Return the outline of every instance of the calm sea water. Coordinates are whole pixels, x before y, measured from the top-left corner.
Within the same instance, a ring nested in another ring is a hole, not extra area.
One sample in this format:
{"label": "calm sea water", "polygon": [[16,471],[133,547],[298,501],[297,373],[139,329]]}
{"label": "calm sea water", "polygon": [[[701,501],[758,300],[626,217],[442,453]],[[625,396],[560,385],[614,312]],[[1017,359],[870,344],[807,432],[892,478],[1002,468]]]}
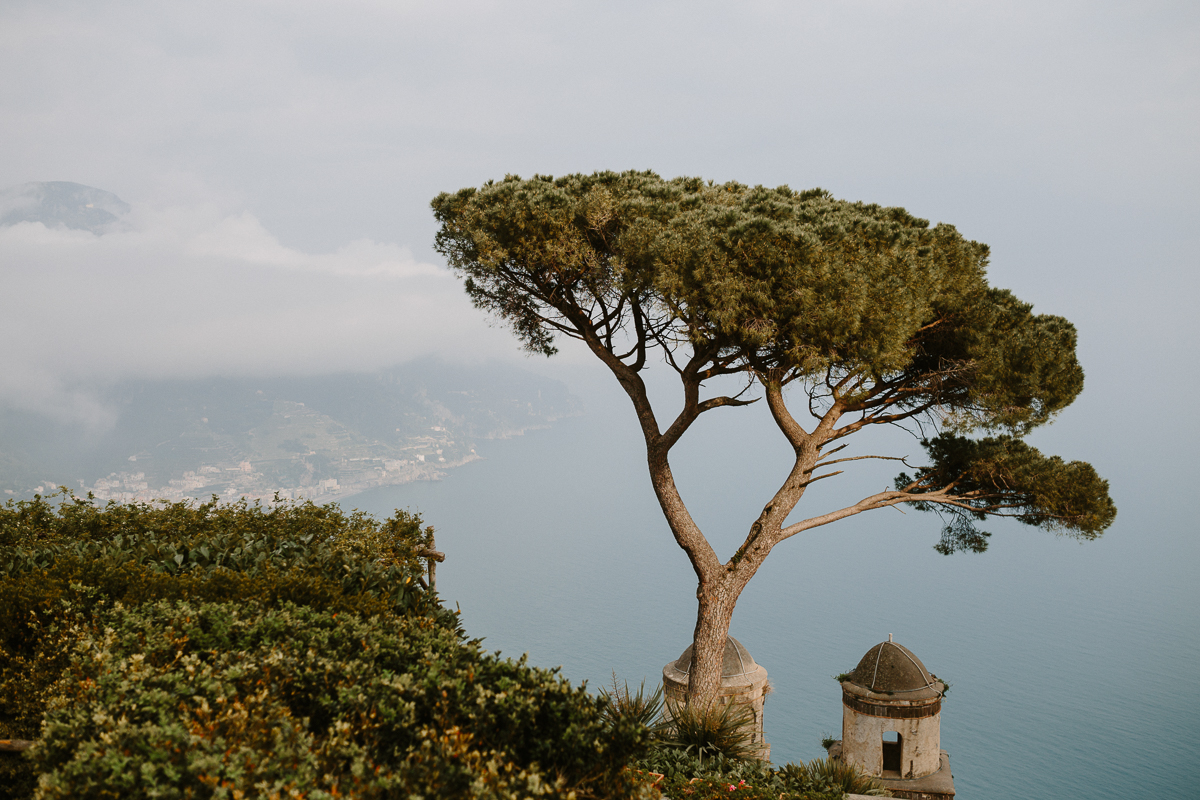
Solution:
{"label": "calm sea water", "polygon": [[[1140,490],[1150,479],[1131,466],[1124,473],[1105,466],[1121,510],[1117,524],[1098,541],[1083,544],[1015,524],[985,525],[996,535],[987,554],[943,557],[932,551],[939,524],[932,515],[878,511],[794,537],[777,548],[741,597],[731,630],[769,672],[774,691],[766,703],[766,728],[776,764],[822,756],[821,736],[841,733],[840,689],[831,676],[851,669],[868,649],[891,634],[953,685],[942,712],[942,748],[949,751],[959,797],[971,800],[1010,798],[1200,798],[1200,548],[1181,502]],[[437,528],[437,542],[448,558],[438,571],[439,590],[450,605],[460,604],[468,633],[510,657],[526,653],[536,666],[560,666],[572,681],[605,686],[612,676],[653,685],[689,642],[694,621],[694,574],[668,533],[650,488],[628,400],[601,387],[589,387],[589,413],[543,430],[479,447],[484,459],[454,471],[443,481],[377,489],[342,503],[385,517],[398,507],[418,510]],[[727,558],[787,468],[787,455],[761,409],[751,407],[708,421],[672,459],[686,499],[720,554]],[[862,461],[863,467],[806,497],[801,511],[816,514],[888,485],[895,469]]]}

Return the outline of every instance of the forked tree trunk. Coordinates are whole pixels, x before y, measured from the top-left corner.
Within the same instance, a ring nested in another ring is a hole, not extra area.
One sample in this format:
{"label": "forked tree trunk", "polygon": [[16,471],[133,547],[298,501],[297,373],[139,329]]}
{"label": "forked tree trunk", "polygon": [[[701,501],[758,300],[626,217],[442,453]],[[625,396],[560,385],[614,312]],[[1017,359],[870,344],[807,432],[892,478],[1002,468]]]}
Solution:
{"label": "forked tree trunk", "polygon": [[[784,504],[770,503],[752,527],[750,535],[729,564],[723,564],[687,510],[672,476],[668,455],[672,446],[706,408],[738,403],[734,398],[719,398],[699,403],[699,389],[703,379],[692,366],[705,362],[709,356],[694,358],[691,366],[684,370],[685,408],[666,432],[661,432],[637,368],[631,368],[611,353],[595,332],[581,322],[578,326],[591,349],[612,371],[632,402],[644,435],[650,479],[661,508],[677,543],[685,551],[698,577],[696,625],[694,631],[692,661],[689,671],[687,699],[689,705],[706,709],[712,706],[720,690],[723,655],[732,615],[738,597],[774,544],[771,535],[761,535],[768,529],[778,530],[780,524],[804,490],[800,482],[805,464],[799,454],[788,483],[781,492],[789,493]],[[817,447],[806,450],[808,458],[815,462]]]}
{"label": "forked tree trunk", "polygon": [[692,661],[690,669],[687,696],[689,705],[698,708],[710,708],[718,696],[721,681],[723,656],[733,611],[740,591],[733,591],[732,581],[726,580],[707,587],[702,580],[697,592],[698,598],[697,620],[694,631]]}
{"label": "forked tree trunk", "polygon": [[[743,546],[738,555],[727,564],[721,562],[692,518],[677,491],[664,450],[649,448],[649,461],[651,480],[663,512],[677,542],[687,554],[698,578],[697,595],[697,614],[693,637],[692,663],[689,669],[687,699],[689,705],[706,709],[712,706],[719,693],[724,649],[734,608],[741,592],[771,549],[768,538],[752,535],[747,544],[758,540],[754,547]],[[752,530],[761,531],[761,519]]]}

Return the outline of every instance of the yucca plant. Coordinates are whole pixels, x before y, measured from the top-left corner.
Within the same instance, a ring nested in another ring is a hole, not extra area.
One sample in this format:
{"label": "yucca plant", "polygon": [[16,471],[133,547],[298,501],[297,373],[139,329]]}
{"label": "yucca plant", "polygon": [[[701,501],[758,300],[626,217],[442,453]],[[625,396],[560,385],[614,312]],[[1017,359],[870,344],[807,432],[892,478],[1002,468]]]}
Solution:
{"label": "yucca plant", "polygon": [[602,713],[608,722],[615,725],[619,721],[627,721],[643,726],[657,737],[664,729],[662,688],[659,687],[649,694],[645,693],[644,679],[635,693],[631,691],[626,681],[619,685],[614,671],[610,688],[600,690],[601,697],[605,704]]}
{"label": "yucca plant", "polygon": [[747,760],[757,757],[757,751],[752,742],[752,713],[748,707],[732,703],[704,708],[668,701],[666,719],[662,739],[663,746],[694,752],[701,759],[719,754],[731,759]]}
{"label": "yucca plant", "polygon": [[778,773],[790,789],[823,792],[838,791],[847,794],[888,797],[889,793],[881,784],[852,765],[840,760],[818,758],[806,763],[788,764],[780,769]]}

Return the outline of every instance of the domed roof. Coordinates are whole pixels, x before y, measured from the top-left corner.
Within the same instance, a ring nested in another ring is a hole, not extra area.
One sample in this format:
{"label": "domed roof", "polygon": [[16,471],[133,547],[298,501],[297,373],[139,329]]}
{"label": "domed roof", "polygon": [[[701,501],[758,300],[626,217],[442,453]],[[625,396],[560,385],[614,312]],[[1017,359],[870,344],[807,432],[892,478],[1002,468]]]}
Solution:
{"label": "domed roof", "polygon": [[852,683],[877,693],[887,693],[912,692],[935,687],[936,680],[912,652],[892,640],[889,633],[889,639],[868,650],[848,679]]}
{"label": "domed roof", "polygon": [[[726,640],[722,663],[722,678],[741,676],[755,671],[758,666],[745,647],[737,640],[730,636]],[[675,663],[675,668],[686,675],[689,671],[692,659],[693,646],[689,645]]]}

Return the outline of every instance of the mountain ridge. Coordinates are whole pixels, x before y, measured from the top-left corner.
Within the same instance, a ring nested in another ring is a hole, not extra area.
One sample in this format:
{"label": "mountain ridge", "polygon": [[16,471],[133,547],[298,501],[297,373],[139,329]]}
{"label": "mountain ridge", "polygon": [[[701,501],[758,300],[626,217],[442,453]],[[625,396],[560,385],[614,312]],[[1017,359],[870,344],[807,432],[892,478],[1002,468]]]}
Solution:
{"label": "mountain ridge", "polygon": [[518,435],[579,413],[579,404],[562,383],[507,366],[457,367],[430,359],[374,372],[350,372],[310,377],[224,378],[124,381],[93,391],[117,419],[111,430],[89,432],[78,424],[63,423],[31,411],[0,406],[0,497],[25,498],[64,485],[102,500],[205,499],[215,493],[224,499],[304,498],[324,502],[377,486],[444,478],[447,470],[481,457],[476,448],[488,440]]}
{"label": "mountain ridge", "polygon": [[98,235],[110,231],[132,208],[115,194],[93,187],[68,181],[27,182],[0,190],[0,228],[26,222],[40,222],[48,228],[64,228],[89,231]]}

